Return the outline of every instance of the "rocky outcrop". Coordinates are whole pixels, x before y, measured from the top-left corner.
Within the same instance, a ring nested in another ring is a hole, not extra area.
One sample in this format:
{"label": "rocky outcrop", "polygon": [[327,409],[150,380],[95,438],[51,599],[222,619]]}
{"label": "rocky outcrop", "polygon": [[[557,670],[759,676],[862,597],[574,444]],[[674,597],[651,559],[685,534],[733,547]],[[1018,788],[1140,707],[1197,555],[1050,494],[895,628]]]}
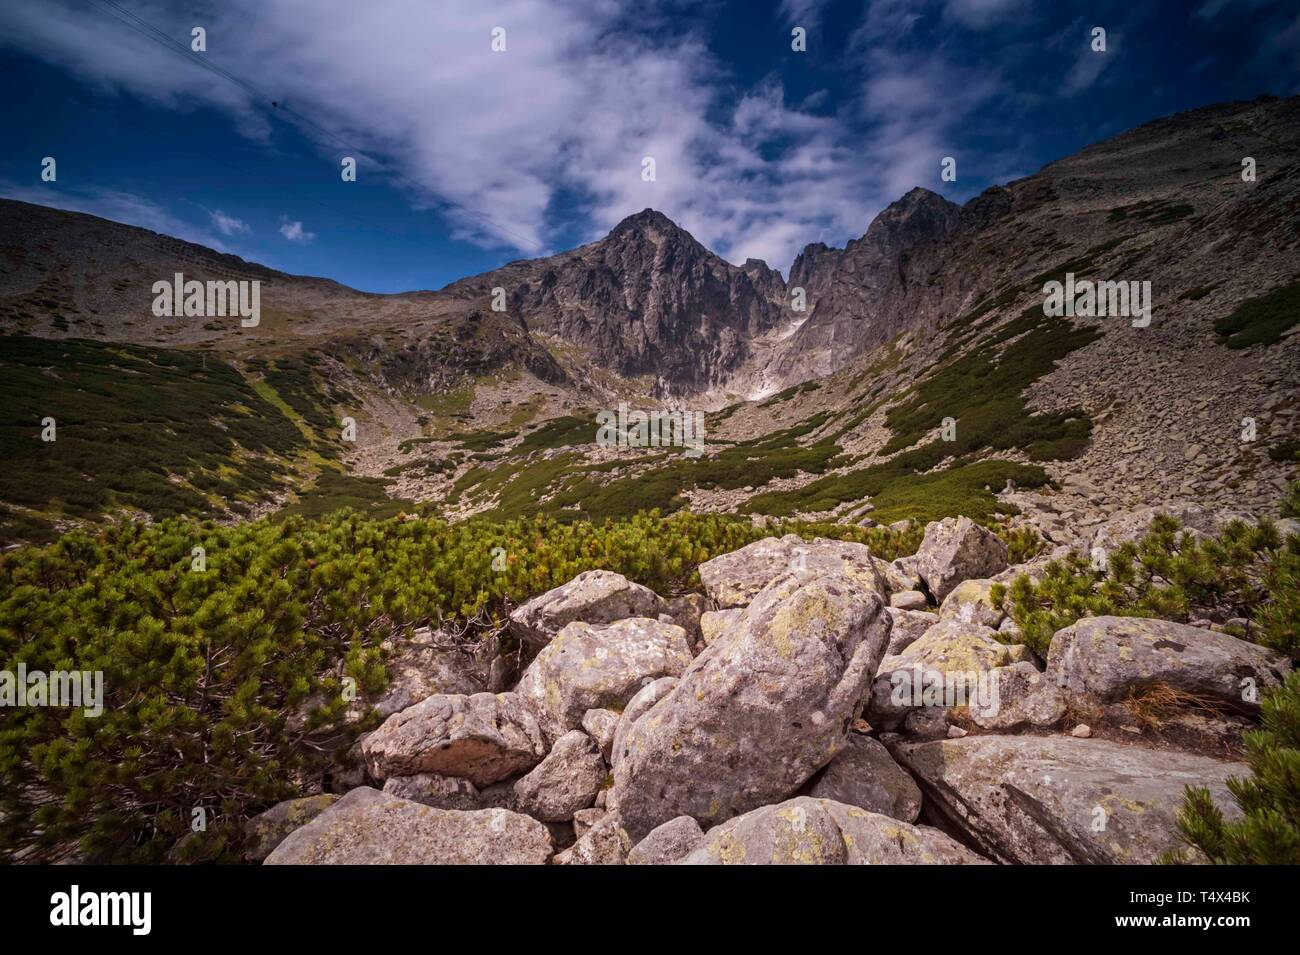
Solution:
{"label": "rocky outcrop", "polygon": [[382,780],[395,776],[429,773],[465,778],[481,788],[536,766],[548,751],[538,719],[531,707],[518,695],[481,693],[471,696],[438,694],[389,717],[381,726],[363,740],[362,751],[372,778]]}
{"label": "rocky outcrop", "polygon": [[510,632],[522,642],[536,648],[544,647],[567,624],[578,621],[590,624],[605,624],[633,617],[655,617],[667,611],[667,603],[650,589],[629,580],[620,574],[602,570],[594,570],[580,574],[572,580],[528,601],[513,611],[509,617]]}
{"label": "rocky outcrop", "polygon": [[1043,864],[1081,863],[1152,864],[1166,852],[1182,848],[1175,822],[1187,786],[1208,786],[1214,800],[1229,818],[1238,815],[1225,787],[1227,778],[1250,773],[1245,764],[1221,762],[1201,756],[1066,736],[968,736],[961,739],[895,744],[890,750],[920,782],[927,801],[983,853],[1002,863]]}
{"label": "rocky outcrop", "polygon": [[1251,711],[1258,709],[1258,692],[1281,683],[1290,668],[1290,661],[1274,651],[1215,631],[1156,619],[1105,616],[1084,619],[1054,634],[1048,656],[1047,675],[1069,696],[1084,702],[1113,703],[1130,694],[1161,685],[1238,710]]}
{"label": "rocky outcrop", "polygon": [[436,809],[363,787],[353,790],[306,825],[288,835],[264,862],[269,865],[331,864],[336,865],[399,864],[412,865],[485,864],[545,864],[552,855],[552,840],[545,826],[530,817],[499,809],[465,812]]}
{"label": "rocky outcrop", "polygon": [[675,816],[686,814],[710,825],[791,794],[839,751],[888,642],[889,620],[879,594],[847,576],[807,572],[773,584],[753,599],[739,629],[710,646],[662,699],[636,721],[615,756],[614,793],[627,830],[636,840]]}
{"label": "rocky outcrop", "polygon": [[647,681],[681,674],[693,660],[684,629],[649,618],[636,617],[602,625],[575,622],[567,625],[533,660],[517,685],[515,693],[533,709],[544,736],[552,742],[581,725],[587,710],[607,708],[622,709]]}
{"label": "rocky outcrop", "polygon": [[936,829],[914,826],[899,820],[828,800],[800,797],[775,805],[764,806],[708,830],[702,845],[684,859],[684,864],[810,865],[987,864],[987,861]]}

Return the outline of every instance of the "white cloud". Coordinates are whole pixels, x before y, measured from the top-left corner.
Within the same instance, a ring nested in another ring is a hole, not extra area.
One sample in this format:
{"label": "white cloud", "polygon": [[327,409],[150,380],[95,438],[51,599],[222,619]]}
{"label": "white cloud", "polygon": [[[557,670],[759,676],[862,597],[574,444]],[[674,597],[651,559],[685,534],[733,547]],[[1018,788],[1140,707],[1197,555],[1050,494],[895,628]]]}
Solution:
{"label": "white cloud", "polygon": [[[625,216],[649,206],[658,208],[732,262],[754,255],[784,270],[804,244],[825,233],[835,243],[862,233],[873,213],[917,184],[937,186],[938,165],[967,110],[999,92],[995,81],[947,66],[939,49],[892,57],[868,41],[860,98],[831,115],[815,93],[799,105],[786,104],[780,82],[771,78],[733,101],[731,86],[701,37],[682,24],[679,8],[646,0],[503,0],[489,5],[438,4],[417,0],[357,4],[350,0],[316,0],[308,17],[301,4],[238,0],[194,7],[160,0],[140,0],[131,7],[142,18],[184,38],[194,22],[206,22],[212,60],[330,131],[302,125],[332,168],[345,153],[363,157],[363,174],[388,180],[406,193],[415,207],[441,210],[458,238],[533,255],[549,253],[573,228],[594,239]],[[276,114],[259,97],[148,41],[95,9],[63,0],[11,0],[0,6],[0,42],[67,67],[96,86],[175,108],[216,107],[231,116],[241,134],[276,144]],[[907,3],[883,0],[870,6],[862,32],[911,30],[917,17]],[[784,13],[813,18],[822,7],[817,0],[786,0]],[[491,52],[491,29],[507,28],[507,52]],[[311,234],[287,222],[280,229],[290,241],[308,241]],[[656,159],[657,181],[641,181],[642,157]],[[994,0],[962,0],[968,8],[990,9]]]}
{"label": "white cloud", "polygon": [[290,221],[286,219],[279,228],[280,234],[289,241],[305,244],[315,239],[315,233],[305,230],[301,221]]}
{"label": "white cloud", "polygon": [[230,235],[250,232],[251,228],[243,221],[237,217],[231,216],[219,210],[207,210],[214,226],[224,235]]}

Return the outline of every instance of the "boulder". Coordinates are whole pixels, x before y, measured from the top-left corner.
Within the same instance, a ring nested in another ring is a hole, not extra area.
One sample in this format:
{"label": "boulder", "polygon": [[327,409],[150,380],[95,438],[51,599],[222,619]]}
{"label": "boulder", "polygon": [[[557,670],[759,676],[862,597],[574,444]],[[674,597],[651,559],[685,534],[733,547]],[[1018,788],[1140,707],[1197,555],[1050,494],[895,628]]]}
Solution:
{"label": "boulder", "polygon": [[593,807],[576,811],[573,817],[573,826],[576,839],[580,839],[590,828],[606,815],[606,809],[599,807]]}
{"label": "boulder", "polygon": [[663,865],[672,864],[686,857],[705,840],[704,833],[696,820],[689,816],[678,816],[654,829],[629,852],[627,862],[633,865]]}
{"label": "boulder", "polygon": [[265,864],[299,865],[304,864],[362,865],[367,864],[545,864],[552,855],[552,840],[545,826],[532,818],[500,809],[467,812],[436,809],[364,787],[353,790],[306,825],[287,836],[266,860]]}
{"label": "boulder", "polygon": [[680,675],[693,660],[684,629],[641,616],[606,624],[596,625],[580,622],[569,623],[532,661],[516,688],[517,695],[532,706],[545,737],[552,742],[579,726],[588,709],[623,709],[647,679]]}
{"label": "boulder", "polygon": [[1108,556],[1124,543],[1138,541],[1146,534],[1152,521],[1158,513],[1163,513],[1178,519],[1183,525],[1182,532],[1200,537],[1217,535],[1228,522],[1235,519],[1249,520],[1242,515],[1208,509],[1198,504],[1180,503],[1171,503],[1156,507],[1145,507],[1113,516],[1101,524],[1094,530],[1089,551],[1100,547]]}
{"label": "boulder", "polygon": [[1047,676],[1072,699],[1102,703],[1115,702],[1158,683],[1192,695],[1209,698],[1245,713],[1258,709],[1258,695],[1244,692],[1251,686],[1257,691],[1280,684],[1290,669],[1290,661],[1274,651],[1216,631],[1155,619],[1107,616],[1082,619],[1054,634],[1048,656]]}
{"label": "boulder", "polygon": [[1006,545],[990,531],[965,517],[959,517],[928,523],[923,541],[915,556],[919,575],[936,601],[941,604],[951,591],[962,581],[974,578],[989,578],[1008,567],[1008,553]]}
{"label": "boulder", "polygon": [[1002,732],[1031,728],[1048,728],[1056,726],[1065,715],[1067,707],[1066,699],[1049,678],[1029,662],[1017,662],[1008,666],[995,668],[988,673],[995,691],[994,705],[968,708],[969,719],[983,729]]}
{"label": "boulder", "polygon": [[988,862],[936,829],[914,826],[896,819],[825,799],[799,797],[779,804],[764,806],[710,829],[701,845],[683,860],[683,864],[815,865],[984,864]]}
{"label": "boulder", "polygon": [[572,847],[557,855],[554,860],[557,865],[621,865],[626,863],[632,842],[616,812],[608,812],[585,831]]}
{"label": "boulder", "polygon": [[395,776],[386,780],[382,791],[388,795],[441,809],[470,811],[487,808],[482,795],[476,786],[467,779],[427,773],[422,773],[409,776]]}
{"label": "boulder", "polygon": [[866,545],[820,538],[807,542],[793,533],[779,538],[765,538],[699,565],[699,574],[708,595],[723,609],[743,607],[749,604],[759,592],[781,577],[802,572],[840,575],[856,581],[867,589],[876,591],[885,600],[888,596],[887,586]]}
{"label": "boulder", "polygon": [[917,743],[894,743],[890,751],[920,782],[930,808],[937,811],[983,853],[1002,863],[1041,864],[1086,863],[1154,864],[1167,851],[1183,848],[1175,822],[1187,786],[1207,786],[1216,804],[1231,818],[1238,815],[1226,788],[1227,777],[1249,775],[1248,766],[1170,750],[1153,750],[1131,745],[1067,736],[985,736]]}
{"label": "boulder", "polygon": [[582,730],[574,730],[562,736],[542,762],[514,784],[514,809],[545,822],[564,822],[571,819],[576,811],[590,807],[607,774],[606,766],[595,741]]}
{"label": "boulder", "polygon": [[248,820],[245,826],[246,841],[245,860],[251,862],[262,862],[289,834],[307,824],[339,800],[339,795],[324,794],[283,801]]}
{"label": "boulder", "polygon": [[582,573],[569,582],[532,599],[514,610],[509,617],[509,631],[522,642],[533,647],[543,647],[568,624],[579,621],[589,624],[605,624],[632,617],[657,618],[659,614],[668,612],[668,604],[650,589],[629,580],[620,574],[604,570],[595,570]]}
{"label": "boulder", "polygon": [[665,599],[666,615],[672,619],[668,622],[674,623],[684,629],[692,646],[698,645],[702,638],[700,621],[702,616],[709,608],[709,602],[703,594],[689,593]]}
{"label": "boulder", "polygon": [[920,790],[911,776],[896,763],[883,744],[867,736],[851,734],[847,744],[808,784],[805,794],[814,798],[834,801],[911,823],[919,817],[922,799]]}
{"label": "boulder", "polygon": [[973,578],[961,582],[950,591],[939,609],[939,619],[952,619],[965,623],[971,623],[982,626],[997,629],[1006,617],[1005,611],[992,600],[991,591],[994,581],[984,578]]}
{"label": "boulder", "polygon": [[904,610],[891,607],[885,609],[892,621],[890,642],[886,655],[897,655],[921,637],[931,627],[940,621],[938,615],[928,612]]}
{"label": "boulder", "polygon": [[892,569],[887,578],[887,583],[891,591],[915,590],[920,589],[922,582],[918,569],[916,555],[912,555],[898,558],[889,563]]}
{"label": "boulder", "polygon": [[924,592],[917,590],[905,590],[891,593],[889,607],[909,611],[924,611],[928,605],[928,600]]}
{"label": "boulder", "polygon": [[676,686],[633,724],[615,751],[614,796],[628,832],[637,840],[662,823],[685,813],[708,825],[789,796],[840,750],[859,711],[864,691],[888,644],[890,621],[878,592],[852,577],[808,571],[773,583],[753,600],[738,628],[708,648],[683,675]]}
{"label": "boulder", "polygon": [[628,732],[638,719],[676,686],[678,679],[674,677],[665,677],[648,683],[635,695],[624,710],[617,728],[611,749],[612,757],[609,765],[614,768],[625,754],[624,745]]}
{"label": "boulder", "polygon": [[701,639],[706,646],[711,645],[717,638],[736,626],[744,611],[742,607],[723,610],[705,612],[700,619]]}
{"label": "boulder", "polygon": [[[889,726],[918,705],[946,707],[965,704],[972,693],[979,689],[978,675],[1013,662],[1011,648],[999,642],[989,628],[948,619],[939,621],[899,654],[884,658],[872,683],[866,717],[872,725]],[[953,682],[955,688],[964,688],[966,699],[960,699],[945,691],[946,682]],[[938,698],[925,688],[932,686],[940,690]]]}
{"label": "boulder", "polygon": [[602,708],[588,710],[584,715],[582,721],[582,729],[595,740],[605,761],[609,764],[616,731],[622,715],[616,711]]}
{"label": "boulder", "polygon": [[479,693],[468,696],[438,694],[389,717],[380,727],[365,738],[361,748],[371,776],[379,781],[395,776],[431,773],[468,779],[479,788],[531,769],[548,751],[537,717],[523,699],[515,694]]}

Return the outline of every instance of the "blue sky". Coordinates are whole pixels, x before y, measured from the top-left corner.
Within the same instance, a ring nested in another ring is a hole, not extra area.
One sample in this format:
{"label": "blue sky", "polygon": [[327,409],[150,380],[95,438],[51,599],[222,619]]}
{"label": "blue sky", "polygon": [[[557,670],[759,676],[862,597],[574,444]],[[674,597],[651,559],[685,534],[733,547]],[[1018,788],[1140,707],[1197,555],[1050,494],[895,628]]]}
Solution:
{"label": "blue sky", "polygon": [[[552,253],[597,238],[628,214],[654,206],[732,262],[756,256],[783,270],[809,241],[837,245],[862,234],[877,211],[917,184],[961,201],[1146,120],[1210,103],[1300,92],[1300,7],[1284,0],[1200,0],[1148,3],[1052,0],[782,0],[463,0],[220,0],[5,0],[0,6],[0,67],[5,79],[0,194],[92,213],[200,242],[291,272],[326,276],[370,292],[434,288],[516,258]],[[167,41],[188,49],[194,26],[207,30],[207,53],[178,53]],[[360,159],[358,182],[344,183],[338,173],[344,154]],[[957,182],[940,181],[942,157],[957,158]],[[58,160],[56,183],[39,179],[44,156]],[[1105,54],[1090,50],[1091,30],[1107,30]],[[806,29],[807,52],[791,50],[791,29]],[[492,51],[492,30],[505,28],[505,51]],[[655,158],[655,181],[641,178],[645,156]]]}

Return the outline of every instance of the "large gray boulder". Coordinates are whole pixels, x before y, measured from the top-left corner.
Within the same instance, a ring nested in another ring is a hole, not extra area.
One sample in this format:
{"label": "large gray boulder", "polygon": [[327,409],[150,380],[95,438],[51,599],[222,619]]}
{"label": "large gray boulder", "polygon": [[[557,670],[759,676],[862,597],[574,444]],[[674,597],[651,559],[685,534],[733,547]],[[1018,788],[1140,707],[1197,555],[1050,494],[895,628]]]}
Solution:
{"label": "large gray boulder", "polygon": [[591,806],[607,774],[607,769],[596,742],[582,730],[574,730],[561,737],[544,760],[514,784],[514,809],[545,822],[563,822],[571,820],[575,812]]}
{"label": "large gray boulder", "polygon": [[604,570],[595,570],[582,573],[570,581],[530,600],[513,611],[509,618],[509,631],[523,642],[534,647],[543,647],[569,623],[579,621],[590,624],[605,624],[632,617],[657,618],[659,614],[669,612],[669,604],[650,589],[629,580],[621,574]]}
{"label": "large gray boulder", "polygon": [[350,865],[383,864],[545,864],[552,855],[552,840],[545,826],[532,818],[500,809],[466,812],[437,809],[391,796],[370,788],[356,788],[304,826],[287,836],[265,861],[269,865],[333,864]]}
{"label": "large gray boulder", "polygon": [[808,784],[805,794],[814,798],[834,801],[911,823],[916,821],[920,814],[922,801],[921,791],[909,774],[897,764],[884,745],[877,740],[857,734],[851,734],[847,744]]}
{"label": "large gray boulder", "polygon": [[530,769],[544,757],[548,749],[536,716],[523,699],[514,694],[479,693],[468,696],[438,694],[389,717],[379,728],[365,738],[361,749],[372,777],[381,780],[394,776],[431,773],[468,779],[480,788]]}
{"label": "large gray boulder", "polygon": [[587,709],[622,709],[647,680],[680,675],[693,660],[686,633],[681,627],[647,618],[636,617],[608,624],[594,625],[583,622],[568,623],[534,659],[520,680],[515,692],[533,707],[543,733],[551,743],[581,724]]}
{"label": "large gray boulder", "polygon": [[739,628],[710,646],[685,672],[676,686],[635,722],[615,751],[614,796],[627,829],[635,841],[675,816],[689,815],[708,825],[789,796],[843,747],[849,727],[859,714],[862,697],[888,643],[890,622],[879,593],[843,575],[806,572],[774,583],[753,599]]}
{"label": "large gray boulder", "polygon": [[917,571],[934,599],[941,604],[951,591],[961,582],[973,578],[989,578],[1008,567],[1008,551],[1006,545],[990,531],[965,517],[957,517],[927,524],[924,538],[915,556]]}
{"label": "large gray boulder", "polygon": [[866,589],[877,591],[883,599],[888,599],[887,585],[866,545],[820,538],[807,542],[793,533],[779,538],[765,538],[699,565],[699,575],[709,596],[723,609],[742,607],[750,603],[759,592],[782,577],[803,572],[844,576],[857,582]]}
{"label": "large gray boulder", "polygon": [[1049,678],[1074,700],[1105,703],[1118,701],[1130,694],[1160,683],[1192,695],[1211,698],[1246,713],[1258,709],[1258,691],[1280,684],[1291,667],[1288,659],[1273,651],[1219,632],[1157,619],[1106,616],[1083,619],[1053,635],[1046,668]]}
{"label": "large gray boulder", "polygon": [[914,826],[896,819],[829,800],[800,797],[775,805],[764,806],[710,829],[701,845],[683,860],[683,864],[726,865],[874,865],[925,864],[939,865],[988,864],[985,860],[936,829]]}
{"label": "large gray boulder", "polygon": [[891,751],[920,781],[929,806],[962,831],[981,852],[1003,863],[1042,864],[1082,863],[1153,864],[1167,851],[1182,848],[1175,822],[1187,786],[1207,786],[1215,802],[1230,817],[1238,815],[1225,787],[1228,777],[1249,775],[1248,766],[1170,750],[1154,750],[1102,740],[1057,736],[987,736],[891,745]]}
{"label": "large gray boulder", "polygon": [[689,816],[679,816],[655,828],[628,853],[627,863],[634,865],[664,865],[676,863],[688,855],[704,841],[705,835],[697,821]]}

